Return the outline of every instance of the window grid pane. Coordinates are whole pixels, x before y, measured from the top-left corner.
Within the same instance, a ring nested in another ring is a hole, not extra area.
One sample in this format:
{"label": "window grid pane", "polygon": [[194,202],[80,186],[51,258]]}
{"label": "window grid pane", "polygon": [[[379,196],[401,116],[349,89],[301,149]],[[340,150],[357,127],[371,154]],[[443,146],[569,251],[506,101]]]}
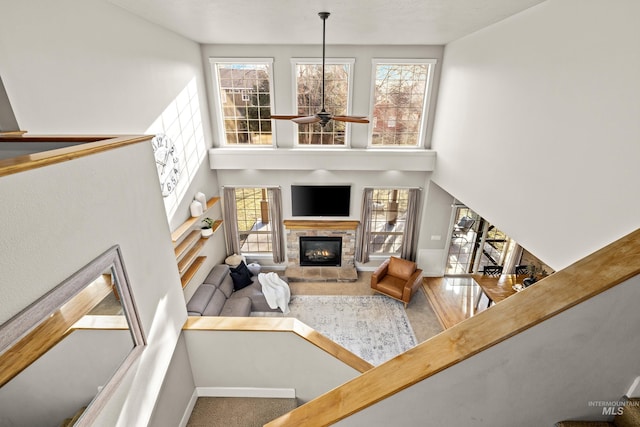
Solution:
{"label": "window grid pane", "polygon": [[262,188],[238,188],[236,191],[236,200],[237,222],[240,244],[240,248],[242,253],[272,252],[271,237],[271,226],[268,216],[268,211],[267,190]]}
{"label": "window grid pane", "polygon": [[[270,87],[269,82],[270,66],[266,64],[244,63],[216,63],[222,115],[227,144],[245,144],[272,145],[272,134],[270,122]],[[269,125],[265,126],[267,120]]]}
{"label": "window grid pane", "polygon": [[406,222],[406,215],[408,203],[408,190],[396,189],[374,189],[372,199],[373,206],[371,216],[369,219],[371,232],[370,253],[380,255],[396,255],[400,254]]}
{"label": "window grid pane", "polygon": [[[322,64],[296,64],[297,111],[299,115],[314,115],[322,110]],[[325,110],[334,115],[346,115],[348,102],[350,68],[349,64],[325,64]],[[346,141],[345,136],[346,126],[344,122],[331,121],[323,127],[318,123],[298,125],[298,143],[313,145],[344,145]]]}
{"label": "window grid pane", "polygon": [[419,139],[423,114],[429,68],[429,64],[377,64],[375,70],[374,109],[372,145],[416,146],[420,143]]}

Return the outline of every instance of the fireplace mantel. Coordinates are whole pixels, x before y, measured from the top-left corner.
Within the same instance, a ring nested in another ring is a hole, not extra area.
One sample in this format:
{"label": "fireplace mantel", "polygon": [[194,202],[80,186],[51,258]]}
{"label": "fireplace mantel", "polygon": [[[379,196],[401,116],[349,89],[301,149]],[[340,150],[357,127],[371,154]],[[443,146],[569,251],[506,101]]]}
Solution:
{"label": "fireplace mantel", "polygon": [[356,230],[360,222],[356,220],[284,220],[283,222],[286,229],[295,230]]}

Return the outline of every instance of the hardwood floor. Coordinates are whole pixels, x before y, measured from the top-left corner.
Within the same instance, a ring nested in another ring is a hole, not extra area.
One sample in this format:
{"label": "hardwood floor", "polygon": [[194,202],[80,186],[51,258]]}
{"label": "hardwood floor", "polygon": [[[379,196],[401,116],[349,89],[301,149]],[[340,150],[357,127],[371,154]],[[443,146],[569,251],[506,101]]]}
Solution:
{"label": "hardwood floor", "polygon": [[[428,277],[423,279],[423,286],[426,296],[443,328],[447,329],[464,320],[476,314],[475,306],[477,298],[480,293],[480,288],[471,277],[444,277],[432,278]],[[478,310],[479,312],[486,308],[487,302],[486,297],[482,296]]]}

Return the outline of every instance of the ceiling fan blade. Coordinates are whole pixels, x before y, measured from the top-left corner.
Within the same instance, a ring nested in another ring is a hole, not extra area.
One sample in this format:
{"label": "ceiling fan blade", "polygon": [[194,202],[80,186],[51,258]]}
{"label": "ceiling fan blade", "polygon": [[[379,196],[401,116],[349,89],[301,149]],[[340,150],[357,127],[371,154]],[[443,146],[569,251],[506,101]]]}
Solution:
{"label": "ceiling fan blade", "polygon": [[334,116],[333,119],[337,121],[345,122],[358,123],[365,123],[363,124],[370,123],[368,119],[363,117],[347,116]]}
{"label": "ceiling fan blade", "polygon": [[295,115],[276,115],[274,114],[270,116],[270,118],[275,119],[279,119],[288,120],[298,118],[305,117],[307,116]]}
{"label": "ceiling fan blade", "polygon": [[345,118],[343,117],[350,118],[367,119],[368,119],[368,116],[356,116],[352,115],[348,116],[340,115],[336,115],[332,117],[335,118]]}
{"label": "ceiling fan blade", "polygon": [[321,121],[321,119],[315,115],[312,116],[300,117],[292,119],[292,121],[298,124],[305,124],[316,123]]}

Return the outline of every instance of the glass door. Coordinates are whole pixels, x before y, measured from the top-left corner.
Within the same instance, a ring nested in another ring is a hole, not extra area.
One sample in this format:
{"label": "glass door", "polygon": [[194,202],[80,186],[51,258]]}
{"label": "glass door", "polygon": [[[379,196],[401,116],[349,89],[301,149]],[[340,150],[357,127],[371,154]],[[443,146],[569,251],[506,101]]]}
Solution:
{"label": "glass door", "polygon": [[445,275],[468,274],[472,273],[475,259],[475,248],[478,237],[478,228],[481,224],[480,217],[470,209],[465,206],[456,206],[454,213],[454,226],[451,234],[447,262],[445,270]]}
{"label": "glass door", "polygon": [[445,270],[445,275],[460,275],[482,272],[484,266],[491,265],[502,266],[513,245],[511,240],[506,234],[464,205],[455,206],[454,214],[454,224],[451,234],[447,262]]}

